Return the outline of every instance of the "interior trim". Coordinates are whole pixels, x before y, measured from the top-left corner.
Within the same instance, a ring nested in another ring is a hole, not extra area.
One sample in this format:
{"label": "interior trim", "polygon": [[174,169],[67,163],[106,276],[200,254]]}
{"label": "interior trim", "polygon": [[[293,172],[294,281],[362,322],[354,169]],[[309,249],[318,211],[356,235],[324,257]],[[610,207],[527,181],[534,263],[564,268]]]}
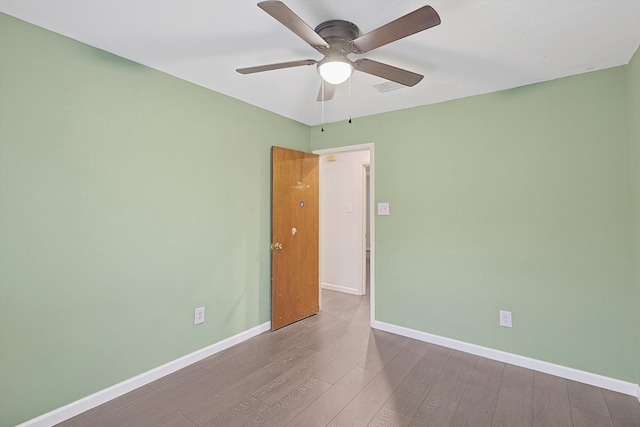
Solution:
{"label": "interior trim", "polygon": [[640,385],[580,370],[498,350],[424,332],[375,320],[373,328],[430,343],[510,364],[549,374],[602,388],[637,397],[640,401]]}
{"label": "interior trim", "polygon": [[348,294],[361,296],[362,295],[358,290],[348,287],[321,282],[321,288],[324,289],[340,292]]}
{"label": "interior trim", "polygon": [[85,397],[59,408],[27,421],[16,427],[46,427],[57,424],[98,406],[163,377],[226,349],[249,339],[271,329],[271,322],[267,322],[255,327],[174,360],[136,376]]}

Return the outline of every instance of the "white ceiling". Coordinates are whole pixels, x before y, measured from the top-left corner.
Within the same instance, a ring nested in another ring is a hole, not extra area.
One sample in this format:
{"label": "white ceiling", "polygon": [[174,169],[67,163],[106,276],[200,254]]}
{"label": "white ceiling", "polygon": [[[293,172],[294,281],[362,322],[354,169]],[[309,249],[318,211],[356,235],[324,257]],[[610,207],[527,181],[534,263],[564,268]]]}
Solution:
{"label": "white ceiling", "polygon": [[[313,28],[325,20],[341,19],[353,22],[365,33],[426,4],[433,5],[443,22],[438,26],[374,50],[363,56],[351,55],[352,59],[366,57],[423,74],[425,78],[414,87],[381,93],[373,87],[385,80],[359,72],[354,73],[351,85],[351,113],[353,118],[501,90],[628,63],[640,43],[640,0],[430,0],[284,0],[285,4]],[[0,0],[0,11],[96,47],[309,125],[319,124],[322,119],[321,105],[315,100],[321,83],[314,65],[247,75],[236,74],[235,68],[302,59],[322,59],[321,55],[257,6],[254,0]],[[348,84],[343,84],[337,91],[333,100],[325,103],[325,122],[344,120],[349,116]]]}

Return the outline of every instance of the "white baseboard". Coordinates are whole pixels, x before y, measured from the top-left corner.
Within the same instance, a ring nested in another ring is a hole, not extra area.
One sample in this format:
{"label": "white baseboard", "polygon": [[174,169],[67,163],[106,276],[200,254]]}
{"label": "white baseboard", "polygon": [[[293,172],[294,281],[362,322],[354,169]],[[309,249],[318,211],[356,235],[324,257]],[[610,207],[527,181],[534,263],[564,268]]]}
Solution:
{"label": "white baseboard", "polygon": [[129,379],[102,390],[64,406],[22,423],[18,427],[46,427],[54,425],[80,414],[163,377],[208,357],[232,346],[247,340],[271,329],[271,322],[266,322],[253,328],[196,351]]}
{"label": "white baseboard", "polygon": [[637,397],[640,401],[640,385],[604,376],[522,356],[457,340],[378,321],[374,321],[372,327],[384,331],[453,349],[480,356],[494,360],[522,367],[591,385]]}
{"label": "white baseboard", "polygon": [[325,282],[321,283],[321,287],[324,289],[341,292],[354,295],[362,295],[358,290],[348,287],[324,283]]}

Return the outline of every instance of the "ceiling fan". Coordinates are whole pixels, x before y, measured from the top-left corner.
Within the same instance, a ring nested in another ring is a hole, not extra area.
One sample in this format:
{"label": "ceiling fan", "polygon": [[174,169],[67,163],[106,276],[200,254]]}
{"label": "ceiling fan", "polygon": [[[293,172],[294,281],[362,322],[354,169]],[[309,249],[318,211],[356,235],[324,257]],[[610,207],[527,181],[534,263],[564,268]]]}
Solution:
{"label": "ceiling fan", "polygon": [[306,59],[237,69],[237,73],[248,74],[272,70],[317,64],[317,69],[323,80],[323,84],[318,95],[318,101],[332,99],[337,86],[347,80],[355,70],[377,76],[407,86],[413,86],[423,79],[423,75],[366,58],[361,58],[353,61],[348,58],[348,54],[361,54],[440,24],[440,17],[431,6],[424,6],[365,34],[361,35],[358,27],[353,23],[342,20],[331,20],[323,22],[313,29],[284,4],[280,1],[259,1],[258,6],[298,36],[324,56],[323,60]]}

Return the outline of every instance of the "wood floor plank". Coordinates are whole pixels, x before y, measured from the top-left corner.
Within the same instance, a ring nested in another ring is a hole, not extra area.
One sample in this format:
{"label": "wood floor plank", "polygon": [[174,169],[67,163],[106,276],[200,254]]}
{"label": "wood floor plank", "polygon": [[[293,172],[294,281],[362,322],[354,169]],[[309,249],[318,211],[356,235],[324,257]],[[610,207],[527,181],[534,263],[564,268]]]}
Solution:
{"label": "wood floor plank", "polygon": [[609,418],[610,416],[602,391],[600,388],[585,384],[570,380],[567,380],[569,400],[571,406],[577,408]]}
{"label": "wood floor plank", "polygon": [[293,346],[300,346],[311,336],[310,332],[328,330],[341,326],[343,322],[326,313],[318,313],[317,315],[311,316],[289,325],[285,328],[281,328],[275,331],[269,331],[259,335],[259,336],[239,345],[246,347],[240,351],[244,352],[248,351],[260,355],[260,357],[273,361],[279,356],[279,354]]}
{"label": "wood floor plank", "polygon": [[376,330],[372,330],[369,337],[367,355],[360,365],[364,368],[375,371],[379,371],[405,347],[411,340],[408,338],[382,331]]}
{"label": "wood floor plank", "polygon": [[360,306],[368,304],[366,300],[360,296],[352,295],[346,294],[348,295],[337,296],[333,300],[329,300],[333,302],[332,304],[327,304],[324,308],[325,311],[331,314],[338,315],[345,313],[351,312],[352,313],[356,311]]}
{"label": "wood floor plank", "polygon": [[182,414],[180,414],[165,423],[164,423],[157,427],[199,427],[194,423],[192,422],[186,417]]}
{"label": "wood floor plank", "polygon": [[288,424],[288,426],[295,427],[324,427],[360,392],[367,386],[377,373],[356,366],[349,372],[345,375],[325,393],[309,406]]}
{"label": "wood floor plank", "polygon": [[218,357],[206,359],[199,364],[200,367],[216,375],[227,376],[232,372],[234,377],[239,378],[250,374],[256,369],[269,363],[266,359],[260,357],[253,351],[245,351],[239,353],[235,351],[228,352],[226,351]]}
{"label": "wood floor plank", "polygon": [[99,416],[114,410],[126,404],[131,404],[131,402],[153,390],[152,388],[146,385],[132,391],[83,413],[71,418],[56,425],[55,427],[64,427],[83,426],[90,425],[91,421]]}
{"label": "wood floor plank", "polygon": [[426,426],[449,426],[454,416],[468,383],[470,377],[479,359],[477,356],[457,351],[454,351],[431,390],[419,408],[411,423],[411,427]]}
{"label": "wood floor plank", "polygon": [[611,418],[616,427],[626,426],[627,427],[640,427],[640,402],[637,398],[612,391],[602,389],[608,407]]}
{"label": "wood floor plank", "polygon": [[[321,311],[317,314],[313,316],[308,317],[299,321],[295,324],[299,324],[302,326],[312,329],[320,326],[326,321],[331,319],[335,317],[334,315],[329,313],[323,308],[321,308]],[[322,291],[325,292],[327,291]]]}
{"label": "wood floor plank", "polygon": [[463,396],[457,409],[451,424],[452,427],[465,426],[473,426],[484,427],[491,426],[503,374],[505,364],[497,361],[481,358],[478,361],[470,378]]}
{"label": "wood floor plank", "polygon": [[344,310],[333,314],[337,317],[345,321],[363,323],[370,324],[370,305],[368,301],[364,301],[359,305],[351,308],[348,310]]}
{"label": "wood floor plank", "polygon": [[[399,354],[406,344],[405,342],[398,344],[391,342],[376,342],[374,351],[369,351],[367,355],[360,364],[361,367],[374,371],[380,371],[395,357]],[[369,350],[372,348],[370,340],[369,345],[370,345]]]}
{"label": "wood floor plank", "polygon": [[435,383],[453,353],[453,350],[435,345],[431,345],[424,355],[397,389],[388,400],[385,404],[386,408],[403,415],[410,419],[414,417],[420,406]]}
{"label": "wood floor plank", "polygon": [[316,348],[311,347],[319,353],[325,352],[333,354],[340,355],[353,347],[358,343],[364,340],[368,341],[372,330],[368,327],[358,327],[348,328],[348,330],[342,337],[327,345]]}
{"label": "wood floor plank", "polygon": [[254,397],[249,397],[241,401],[217,414],[214,418],[204,423],[199,423],[197,424],[203,427],[243,427],[249,425],[258,417],[259,413],[265,410],[267,406],[259,400]]}
{"label": "wood floor plank", "polygon": [[565,379],[538,372],[534,372],[533,422],[533,427],[546,427],[550,426],[559,427],[571,427],[573,424],[569,401],[567,386]]}
{"label": "wood floor plank", "polygon": [[454,401],[460,401],[466,389],[467,384],[480,358],[471,354],[458,351],[454,351],[445,368],[439,377],[436,385],[430,394],[434,393],[442,395]]}
{"label": "wood floor plank", "polygon": [[307,407],[325,393],[332,386],[313,377],[310,377],[293,390],[260,413],[257,416],[248,426],[262,426],[266,427],[275,426],[283,426],[288,423]]}
{"label": "wood floor plank", "polygon": [[325,382],[333,384],[337,383],[340,379],[363,361],[369,350],[369,339],[364,339],[357,343],[346,352],[339,358],[336,359],[314,375]]}
{"label": "wood floor plank", "polygon": [[412,420],[410,425],[411,427],[434,426],[449,426],[457,410],[460,401],[455,401],[445,396],[439,395],[428,396]]}
{"label": "wood floor plank", "polygon": [[[228,366],[226,370],[219,366],[215,366],[213,369],[220,380],[219,388],[222,389],[230,388],[246,380],[246,378],[250,377],[261,370],[270,367],[275,362],[271,362],[256,356],[251,356],[251,357],[239,363]],[[203,369],[209,372],[212,368],[211,364],[203,364]]]}
{"label": "wood floor plank", "polygon": [[[219,385],[220,378],[204,369],[200,369],[184,376],[160,388],[153,390],[134,400],[111,411],[103,414],[89,421],[86,425],[96,427],[129,426],[133,427],[148,426],[157,426],[172,420],[183,411],[196,396],[201,396],[216,389]],[[76,423],[73,427],[80,427]]]}
{"label": "wood floor plank", "polygon": [[347,426],[351,427],[367,425],[377,413],[410,371],[424,355],[429,345],[419,341],[411,340],[408,344],[402,348],[401,352],[388,363],[376,376],[328,425],[334,427]]}
{"label": "wood floor plank", "polygon": [[365,325],[357,325],[353,327],[338,319],[335,316],[312,328],[306,328],[301,335],[295,335],[272,345],[261,353],[260,357],[273,361],[281,358],[294,347],[300,348],[302,350],[313,350],[318,351],[323,349],[342,339],[347,335],[359,333],[362,339],[369,334],[369,328]]}
{"label": "wood floor plank", "polygon": [[614,427],[614,426],[610,418],[588,411],[575,407],[571,407],[572,416],[573,422],[573,427]]}
{"label": "wood floor plank", "polygon": [[387,407],[383,407],[376,415],[373,420],[369,423],[368,427],[407,427],[410,425],[412,418],[399,413]]}
{"label": "wood floor plank", "polygon": [[359,341],[368,337],[371,330],[368,325],[352,325],[342,322],[340,326],[335,326],[333,330],[320,333],[307,343],[307,348],[317,351],[321,351],[332,346],[337,342],[342,340]]}
{"label": "wood floor plank", "polygon": [[359,345],[364,346],[362,342],[360,331],[355,331],[344,336],[333,343],[321,349],[313,354],[308,360],[304,360],[255,392],[254,396],[260,399],[267,405],[271,405],[288,393],[309,377],[315,374],[337,359],[343,357],[343,354],[350,349]]}
{"label": "wood floor plank", "polygon": [[511,365],[505,365],[503,376],[492,424],[495,427],[505,427],[516,426],[527,427],[532,426],[533,420],[533,398],[534,372],[528,369]]}
{"label": "wood floor plank", "polygon": [[296,365],[254,392],[253,396],[259,399],[267,405],[272,405],[308,379],[316,371],[320,369],[319,367],[326,365],[328,357],[320,354],[316,354]]}
{"label": "wood floor plank", "polygon": [[290,335],[283,339],[268,345],[268,347],[260,349],[259,353],[256,353],[259,357],[269,361],[274,361],[286,356],[286,354],[290,353],[293,347],[303,350],[308,350],[307,341],[314,339],[313,334],[319,333],[317,331],[311,332],[308,328],[301,327],[298,333]]}
{"label": "wood floor plank", "polygon": [[[238,401],[242,400],[246,402],[252,401],[249,398],[256,390],[264,386],[297,364],[302,359],[309,357],[307,353],[299,353],[294,351],[289,357],[277,361],[271,362],[260,368],[251,374],[234,383],[230,383],[227,376],[225,379],[225,385],[215,390],[210,390],[194,398],[190,405],[183,411],[186,416],[197,424],[202,424],[216,417]],[[237,410],[243,410],[241,405]],[[233,372],[229,374],[233,377]]]}

